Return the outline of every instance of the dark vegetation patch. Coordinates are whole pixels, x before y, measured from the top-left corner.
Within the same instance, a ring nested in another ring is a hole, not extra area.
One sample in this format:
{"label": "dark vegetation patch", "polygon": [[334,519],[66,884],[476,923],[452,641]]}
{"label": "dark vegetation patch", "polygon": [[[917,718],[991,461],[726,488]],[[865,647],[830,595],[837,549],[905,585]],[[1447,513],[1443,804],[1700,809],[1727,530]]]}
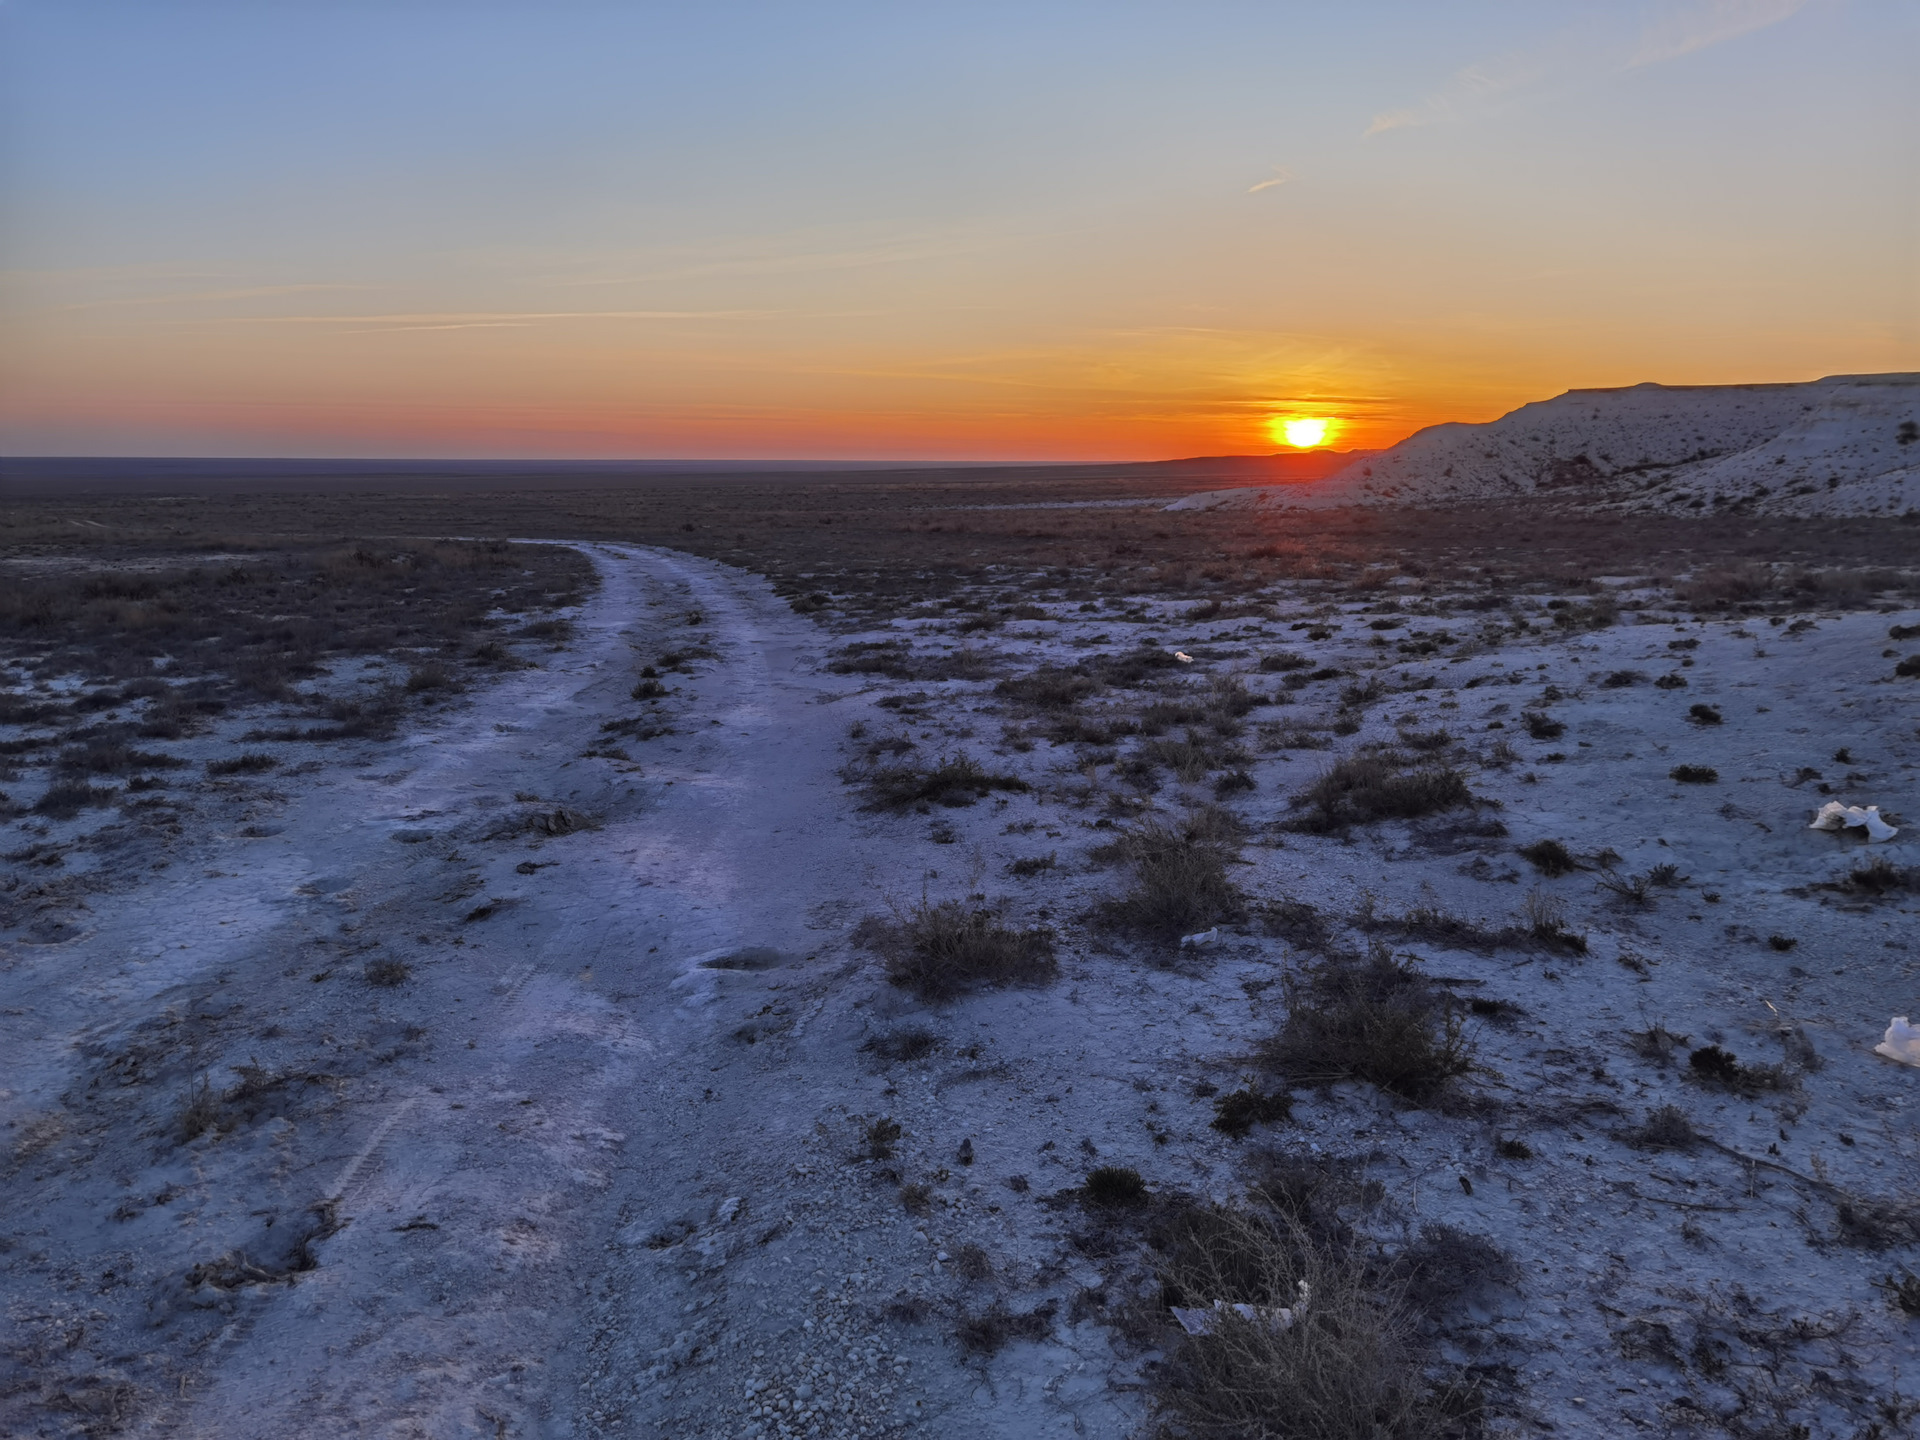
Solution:
{"label": "dark vegetation patch", "polygon": [[1042,926],[1020,931],[1002,924],[995,913],[951,900],[937,903],[924,900],[890,922],[869,919],[856,929],[854,939],[881,955],[889,981],[928,999],[944,999],[980,986],[1047,983],[1057,975],[1053,933]]}
{"label": "dark vegetation patch", "polygon": [[1540,873],[1551,878],[1571,873],[1579,868],[1579,863],[1563,842],[1556,839],[1544,839],[1531,845],[1519,848],[1518,853]]}
{"label": "dark vegetation patch", "polygon": [[1852,868],[1841,881],[1828,887],[1842,892],[1876,898],[1908,893],[1920,893],[1920,865],[1898,866],[1883,855],[1876,855],[1869,860]]}
{"label": "dark vegetation patch", "polygon": [[1429,1102],[1472,1068],[1472,1049],[1456,1002],[1428,978],[1378,945],[1363,953],[1332,951],[1291,972],[1285,982],[1288,1012],[1280,1031],[1263,1042],[1258,1052],[1262,1065],[1293,1084],[1321,1084],[1350,1079],[1363,1080],[1416,1103]]}
{"label": "dark vegetation patch", "polygon": [[1210,1124],[1212,1128],[1237,1139],[1247,1136],[1255,1125],[1286,1122],[1291,1119],[1292,1096],[1284,1091],[1269,1092],[1247,1087],[1218,1096],[1214,1103],[1215,1115]]}
{"label": "dark vegetation patch", "polygon": [[1618,1138],[1634,1148],[1646,1150],[1692,1150],[1701,1139],[1684,1111],[1671,1104],[1655,1108],[1640,1125],[1618,1132]]}
{"label": "dark vegetation patch", "polygon": [[1050,1338],[1058,1302],[1049,1299],[1028,1312],[1015,1312],[998,1300],[982,1312],[963,1314],[956,1324],[955,1336],[964,1355],[981,1359],[990,1358],[1011,1342],[1021,1340],[1036,1342]]}
{"label": "dark vegetation patch", "polygon": [[848,780],[866,785],[871,807],[902,810],[918,805],[937,804],[950,808],[964,808],[994,792],[1024,792],[1030,788],[1027,782],[1015,776],[990,772],[969,756],[962,754],[943,758],[930,769],[908,764],[849,771]]}
{"label": "dark vegetation patch", "polygon": [[207,775],[217,777],[263,773],[276,768],[280,763],[277,757],[261,752],[247,752],[225,759],[208,761],[205,768]]}
{"label": "dark vegetation patch", "polygon": [[[238,701],[283,698],[293,682],[314,679],[328,660],[391,653],[417,664],[420,677],[459,661],[482,636],[505,634],[513,616],[577,602],[592,582],[591,563],[573,549],[492,541],[344,541],[289,543],[264,531],[249,539],[245,506],[224,506],[240,532],[182,539],[178,520],[138,528],[152,542],[134,549],[118,525],[109,541],[79,547],[20,523],[20,506],[8,507],[14,553],[61,555],[72,562],[42,573],[0,572],[0,659],[27,659],[37,675],[77,674],[119,682],[154,682],[156,662],[165,661],[164,692],[206,682],[200,696]],[[134,699],[123,685],[108,693],[118,705]],[[71,714],[94,703],[85,696],[64,709]]]}
{"label": "dark vegetation patch", "polygon": [[1708,784],[1717,782],[1719,777],[1716,769],[1706,766],[1691,764],[1682,764],[1671,769],[1668,777],[1678,783],[1689,784]]}
{"label": "dark vegetation patch", "polygon": [[938,1048],[939,1038],[934,1032],[922,1026],[908,1026],[885,1034],[870,1037],[861,1048],[888,1062],[909,1062],[924,1058]]}
{"label": "dark vegetation patch", "polygon": [[1154,821],[1140,826],[1093,853],[1096,860],[1123,860],[1133,873],[1130,889],[1102,905],[1100,915],[1110,925],[1162,942],[1171,942],[1244,914],[1244,898],[1227,874],[1239,823],[1227,812],[1211,806],[1190,812],[1184,824],[1177,827]]}
{"label": "dark vegetation patch", "polygon": [[1471,804],[1474,799],[1458,769],[1413,764],[1393,751],[1380,750],[1349,757],[1337,762],[1294,799],[1295,808],[1300,811],[1289,827],[1307,833],[1332,834],[1356,825],[1392,819],[1412,819]]}

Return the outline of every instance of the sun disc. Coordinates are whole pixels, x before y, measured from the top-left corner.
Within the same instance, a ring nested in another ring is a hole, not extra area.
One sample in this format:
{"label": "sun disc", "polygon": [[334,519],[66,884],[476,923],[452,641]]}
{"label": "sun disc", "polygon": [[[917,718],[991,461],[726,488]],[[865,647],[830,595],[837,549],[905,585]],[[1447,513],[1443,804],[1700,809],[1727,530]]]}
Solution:
{"label": "sun disc", "polygon": [[1315,417],[1293,417],[1279,420],[1278,427],[1287,444],[1300,449],[1314,448],[1325,443],[1330,427],[1329,419]]}

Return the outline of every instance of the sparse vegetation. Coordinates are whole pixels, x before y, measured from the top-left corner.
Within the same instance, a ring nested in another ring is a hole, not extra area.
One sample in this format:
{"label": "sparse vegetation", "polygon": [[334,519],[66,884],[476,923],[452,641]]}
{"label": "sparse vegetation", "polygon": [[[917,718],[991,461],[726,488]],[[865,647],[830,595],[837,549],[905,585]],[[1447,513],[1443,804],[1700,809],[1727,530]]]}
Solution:
{"label": "sparse vegetation", "polygon": [[924,900],[889,923],[869,920],[859,928],[854,937],[882,955],[888,980],[927,999],[945,999],[983,985],[1044,984],[1057,974],[1052,932],[1042,926],[1020,931],[1004,925],[993,911],[950,900],[936,903]]}
{"label": "sparse vegetation", "polygon": [[957,755],[944,758],[930,770],[910,765],[879,768],[853,777],[865,781],[871,805],[876,808],[903,809],[933,803],[950,808],[963,808],[994,792],[1024,792],[1030,788],[1026,782],[1014,776],[989,772],[969,756]]}
{"label": "sparse vegetation", "polygon": [[1356,824],[1366,824],[1389,819],[1413,819],[1473,803],[1464,778],[1456,769],[1435,767],[1410,768],[1407,760],[1391,751],[1376,751],[1341,759],[1295,799],[1295,806],[1304,812],[1291,823],[1293,828],[1309,833],[1335,833]]}
{"label": "sparse vegetation", "polygon": [[1540,873],[1550,878],[1559,877],[1579,869],[1579,863],[1563,842],[1556,839],[1544,839],[1528,846],[1522,847],[1517,852]]}
{"label": "sparse vegetation", "polygon": [[1719,777],[1717,770],[1711,767],[1693,764],[1681,764],[1670,770],[1668,777],[1678,783],[1687,784],[1709,784],[1717,782]]}
{"label": "sparse vegetation", "polygon": [[1215,1114],[1210,1127],[1237,1139],[1245,1137],[1255,1125],[1285,1122],[1291,1119],[1292,1096],[1284,1091],[1269,1092],[1247,1087],[1217,1097],[1215,1101]]}
{"label": "sparse vegetation", "polygon": [[1268,1069],[1294,1083],[1308,1084],[1358,1078],[1417,1103],[1433,1100],[1451,1082],[1472,1070],[1472,1048],[1455,1003],[1419,972],[1376,945],[1365,954],[1337,952],[1323,956],[1290,975],[1286,981],[1288,1014],[1280,1031],[1260,1045],[1259,1058]]}
{"label": "sparse vegetation", "polygon": [[1621,1131],[1618,1137],[1625,1143],[1637,1149],[1650,1150],[1692,1150],[1699,1142],[1699,1137],[1686,1113],[1672,1104],[1654,1109],[1640,1125]]}
{"label": "sparse vegetation", "polygon": [[1101,1166],[1089,1172],[1082,1188],[1082,1197],[1087,1204],[1098,1207],[1110,1208],[1136,1206],[1146,1203],[1148,1193],[1144,1180],[1135,1169],[1116,1166]]}
{"label": "sparse vegetation", "polygon": [[1220,816],[1228,813],[1209,809],[1190,813],[1188,826],[1176,829],[1154,821],[1141,826],[1098,853],[1095,858],[1123,858],[1131,867],[1134,883],[1125,893],[1103,905],[1101,914],[1112,924],[1167,943],[1240,915],[1245,910],[1242,895],[1226,874],[1230,852]]}

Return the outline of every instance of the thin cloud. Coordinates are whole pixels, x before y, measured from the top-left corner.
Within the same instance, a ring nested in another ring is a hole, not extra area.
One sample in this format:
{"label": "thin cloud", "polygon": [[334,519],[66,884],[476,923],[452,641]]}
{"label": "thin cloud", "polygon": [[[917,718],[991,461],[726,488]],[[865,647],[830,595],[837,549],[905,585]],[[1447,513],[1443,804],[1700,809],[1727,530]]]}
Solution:
{"label": "thin cloud", "polygon": [[615,310],[551,312],[489,312],[353,315],[316,315],[228,317],[211,323],[245,325],[349,325],[397,328],[461,328],[488,325],[529,324],[542,321],[611,319],[632,320],[699,320],[765,317],[787,313],[777,310],[707,310],[703,311]]}
{"label": "thin cloud", "polygon": [[1536,46],[1493,57],[1456,71],[1439,91],[1417,104],[1375,113],[1362,138],[1399,130],[1473,118],[1522,93],[1581,82],[1593,82],[1624,71],[1669,61],[1785,21],[1808,6],[1812,0],[1684,0],[1662,6],[1629,44],[1622,35],[1607,36],[1588,24],[1570,28]]}
{"label": "thin cloud", "polygon": [[1629,69],[1668,61],[1780,23],[1805,8],[1809,0],[1694,0],[1647,26],[1641,34],[1639,45],[1627,63]]}
{"label": "thin cloud", "polygon": [[303,283],[164,295],[104,299],[77,303],[60,307],[67,312],[99,309],[210,302],[277,296],[300,293],[354,291],[367,290],[369,286],[325,283]]}
{"label": "thin cloud", "polygon": [[1278,168],[1274,175],[1251,186],[1246,193],[1254,194],[1283,185],[1296,178],[1292,171],[1283,168]]}

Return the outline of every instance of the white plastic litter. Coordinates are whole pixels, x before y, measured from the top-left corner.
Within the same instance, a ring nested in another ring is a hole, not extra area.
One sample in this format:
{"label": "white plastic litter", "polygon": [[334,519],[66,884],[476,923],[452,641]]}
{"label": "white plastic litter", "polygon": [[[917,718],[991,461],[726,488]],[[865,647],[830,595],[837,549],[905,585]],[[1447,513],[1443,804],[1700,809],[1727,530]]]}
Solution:
{"label": "white plastic litter", "polygon": [[1229,1304],[1220,1300],[1213,1301],[1210,1307],[1170,1307],[1174,1317],[1188,1335],[1203,1336],[1212,1334],[1220,1316],[1230,1312],[1248,1321],[1265,1323],[1275,1330],[1287,1330],[1300,1318],[1304,1317],[1311,1290],[1306,1282],[1299,1281],[1297,1303],[1292,1307],[1256,1306],[1244,1303]]}
{"label": "white plastic litter", "polygon": [[1898,828],[1887,824],[1880,816],[1877,806],[1846,806],[1834,800],[1821,806],[1809,828],[1826,831],[1838,831],[1844,828],[1865,828],[1870,843],[1883,843],[1898,834]]}
{"label": "white plastic litter", "polygon": [[1909,1024],[1908,1017],[1893,1017],[1882,1042],[1874,1047],[1875,1052],[1904,1064],[1920,1066],[1920,1028]]}
{"label": "white plastic litter", "polygon": [[1215,943],[1220,937],[1220,928],[1216,926],[1206,931],[1181,937],[1180,943],[1181,947],[1203,947]]}
{"label": "white plastic litter", "polygon": [[1177,651],[1172,655],[1178,662],[1185,663],[1192,663],[1193,657],[1183,652]]}

